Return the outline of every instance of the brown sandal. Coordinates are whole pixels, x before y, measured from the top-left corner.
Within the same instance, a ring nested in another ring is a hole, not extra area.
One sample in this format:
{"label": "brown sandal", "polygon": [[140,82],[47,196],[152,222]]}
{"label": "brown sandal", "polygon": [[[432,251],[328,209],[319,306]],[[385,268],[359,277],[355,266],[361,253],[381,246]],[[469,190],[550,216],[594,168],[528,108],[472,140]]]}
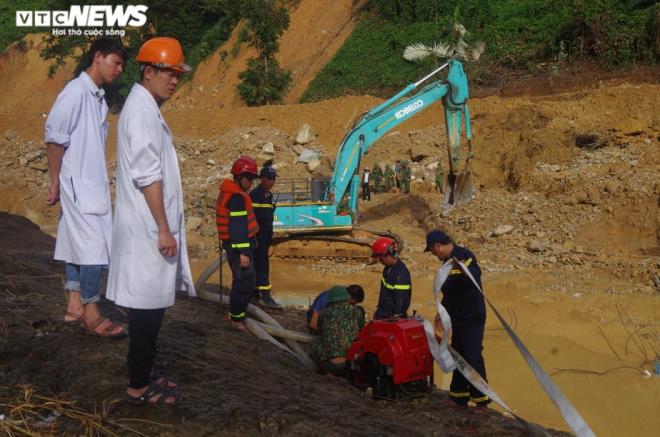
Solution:
{"label": "brown sandal", "polygon": [[[76,314],[69,311],[66,311],[64,319],[63,318],[64,323],[69,323],[67,324],[75,323],[79,322],[82,318],[83,314]],[[70,320],[65,318],[67,317],[67,316],[72,318]]]}
{"label": "brown sandal", "polygon": [[[80,320],[81,325],[84,330],[90,335],[102,337],[107,338],[124,338],[127,334],[124,329],[117,333],[113,333],[117,326],[121,326],[114,323],[107,318],[101,316],[94,321],[95,322],[87,323],[82,317]],[[106,320],[110,322],[107,327],[100,332],[95,331],[97,328],[106,321]]]}

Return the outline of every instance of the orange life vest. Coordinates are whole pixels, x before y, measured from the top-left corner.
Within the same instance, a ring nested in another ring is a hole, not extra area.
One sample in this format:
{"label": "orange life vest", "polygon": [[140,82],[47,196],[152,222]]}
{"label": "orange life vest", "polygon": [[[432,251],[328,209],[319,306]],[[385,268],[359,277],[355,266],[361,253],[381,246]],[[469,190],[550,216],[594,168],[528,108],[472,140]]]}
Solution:
{"label": "orange life vest", "polygon": [[[217,200],[216,209],[216,225],[218,232],[219,240],[230,240],[229,229],[229,222],[231,217],[247,216],[248,236],[250,238],[256,235],[259,229],[255,215],[253,211],[251,198],[248,193],[242,190],[236,182],[229,180],[224,180],[220,186],[220,192]],[[245,211],[229,211],[227,204],[232,196],[237,194],[242,195],[245,205]]]}

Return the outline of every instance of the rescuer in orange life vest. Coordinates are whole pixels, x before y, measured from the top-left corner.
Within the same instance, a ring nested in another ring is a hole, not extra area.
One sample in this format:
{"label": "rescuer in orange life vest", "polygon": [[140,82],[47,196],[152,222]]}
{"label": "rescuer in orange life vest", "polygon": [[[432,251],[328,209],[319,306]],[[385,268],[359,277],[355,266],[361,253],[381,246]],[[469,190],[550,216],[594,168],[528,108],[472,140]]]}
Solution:
{"label": "rescuer in orange life vest", "polygon": [[231,170],[233,180],[225,180],[221,183],[216,208],[216,222],[218,233],[222,248],[226,251],[233,278],[230,297],[230,306],[229,319],[237,329],[246,330],[244,322],[247,307],[255,290],[256,280],[254,261],[254,250],[256,246],[256,235],[259,229],[252,206],[252,202],[248,193],[253,183],[259,176],[256,162],[250,157],[244,156],[237,159],[233,164]]}

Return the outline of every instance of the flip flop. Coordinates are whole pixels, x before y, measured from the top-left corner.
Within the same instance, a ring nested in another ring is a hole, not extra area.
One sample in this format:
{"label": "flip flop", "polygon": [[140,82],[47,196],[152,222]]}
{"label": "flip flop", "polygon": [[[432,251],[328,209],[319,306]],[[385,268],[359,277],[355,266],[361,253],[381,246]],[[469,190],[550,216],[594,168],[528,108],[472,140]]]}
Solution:
{"label": "flip flop", "polygon": [[[87,323],[84,318],[80,318],[80,322],[83,329],[90,335],[95,336],[106,338],[113,338],[118,339],[126,337],[127,333],[122,326],[122,330],[117,333],[113,333],[117,326],[121,326],[114,323],[107,318],[100,316],[93,322]],[[107,320],[110,322],[107,327],[102,330],[101,332],[97,332],[96,329]]]}
{"label": "flip flop", "polygon": [[[182,401],[182,397],[178,392],[172,391],[152,381],[142,395],[138,396],[133,396],[127,393],[126,394],[126,398],[128,402],[138,405],[149,405],[172,406],[176,406]],[[174,401],[170,402],[166,402],[166,400],[174,397]],[[150,400],[156,396],[159,397],[154,401]]]}

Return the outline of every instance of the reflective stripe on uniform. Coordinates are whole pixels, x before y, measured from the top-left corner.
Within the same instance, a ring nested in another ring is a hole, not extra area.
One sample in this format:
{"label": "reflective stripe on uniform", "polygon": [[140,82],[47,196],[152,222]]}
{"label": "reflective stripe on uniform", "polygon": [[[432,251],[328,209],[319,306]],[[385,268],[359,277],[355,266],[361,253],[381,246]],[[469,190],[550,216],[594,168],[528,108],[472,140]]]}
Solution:
{"label": "reflective stripe on uniform", "polygon": [[449,396],[458,398],[459,397],[468,397],[470,396],[469,392],[455,392],[449,391]]}
{"label": "reflective stripe on uniform", "polygon": [[245,211],[230,211],[230,215],[231,217],[242,216],[247,216],[248,214],[248,212],[244,210]]}
{"label": "reflective stripe on uniform", "polygon": [[259,286],[258,285],[257,290],[269,290],[273,287],[270,284],[269,285],[265,285]]}
{"label": "reflective stripe on uniform", "polygon": [[250,247],[250,243],[248,242],[246,243],[232,243],[231,246],[233,248],[248,248]]}
{"label": "reflective stripe on uniform", "polygon": [[[450,273],[450,274],[454,275],[455,274],[460,274],[462,273],[460,269],[452,269]],[[469,266],[472,262],[472,258],[467,259],[469,260],[464,261],[464,265],[467,266]]]}
{"label": "reflective stripe on uniform", "polygon": [[246,313],[244,312],[242,312],[236,315],[230,312],[229,315],[230,317],[235,318],[244,318],[246,317]]}
{"label": "reflective stripe on uniform", "polygon": [[252,206],[255,208],[273,208],[273,205],[268,203],[263,204],[261,203],[252,203]]}
{"label": "reflective stripe on uniform", "polygon": [[488,401],[489,399],[489,397],[485,395],[484,396],[477,398],[472,398],[471,396],[471,400],[476,403]]}
{"label": "reflective stripe on uniform", "polygon": [[381,278],[381,279],[384,286],[389,289],[393,290],[402,291],[406,291],[411,289],[411,285],[409,284],[390,284],[386,281],[384,277]]}

